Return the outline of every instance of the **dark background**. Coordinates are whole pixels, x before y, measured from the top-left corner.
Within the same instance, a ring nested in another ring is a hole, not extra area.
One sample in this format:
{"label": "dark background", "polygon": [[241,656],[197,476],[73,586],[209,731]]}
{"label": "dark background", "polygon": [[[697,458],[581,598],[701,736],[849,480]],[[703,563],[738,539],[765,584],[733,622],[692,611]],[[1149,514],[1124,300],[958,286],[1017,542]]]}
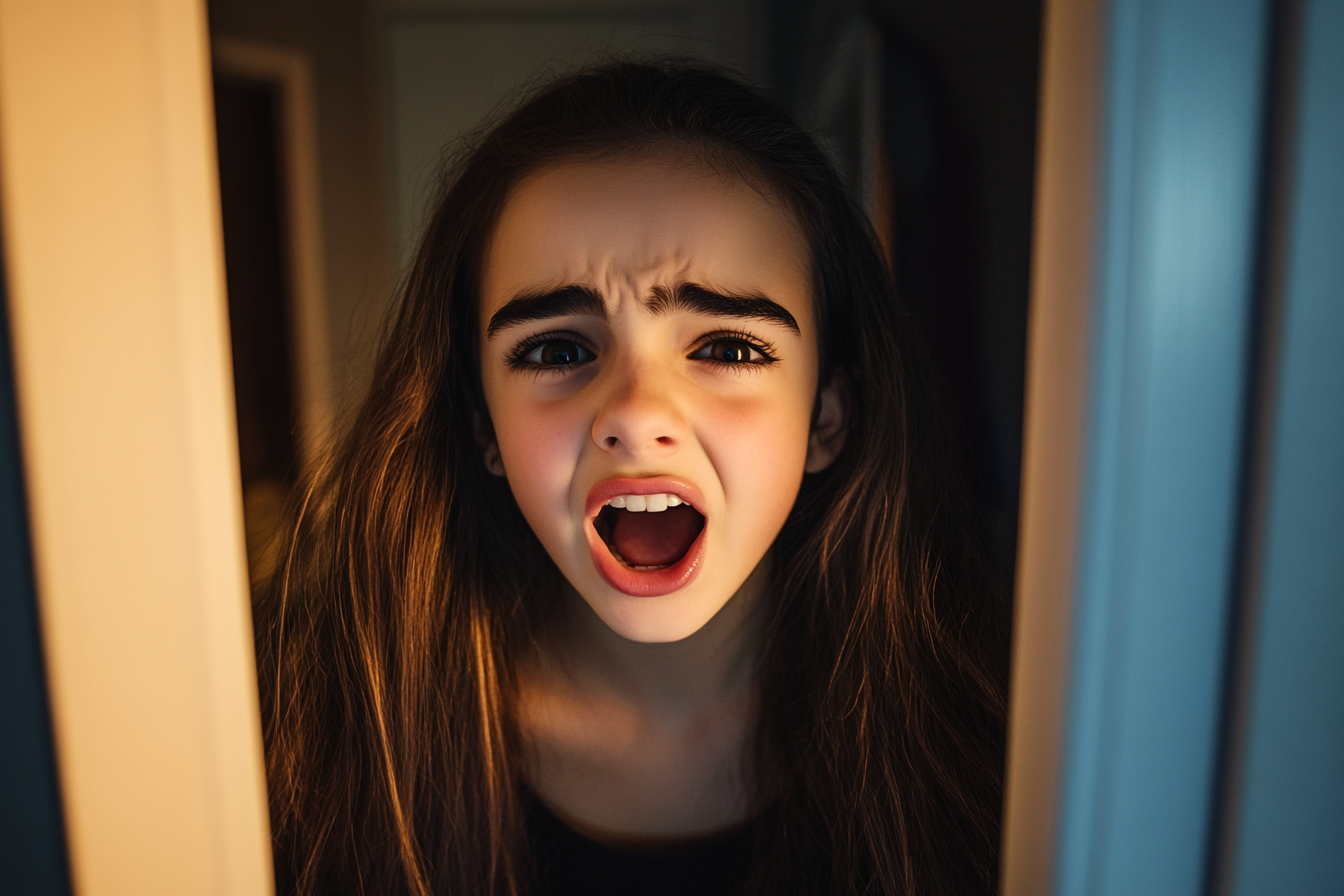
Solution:
{"label": "dark background", "polygon": [[[898,287],[940,375],[956,424],[965,437],[967,474],[986,547],[1006,590],[1011,593],[1017,529],[1034,173],[1041,6],[1039,0],[880,0],[870,3],[779,0],[770,6],[770,71],[775,91],[803,118],[853,132],[854,124],[816,107],[816,87],[832,65],[835,45],[858,19],[870,29],[880,46],[879,91],[882,143],[890,184],[890,232]],[[843,144],[845,133],[831,135]]]}

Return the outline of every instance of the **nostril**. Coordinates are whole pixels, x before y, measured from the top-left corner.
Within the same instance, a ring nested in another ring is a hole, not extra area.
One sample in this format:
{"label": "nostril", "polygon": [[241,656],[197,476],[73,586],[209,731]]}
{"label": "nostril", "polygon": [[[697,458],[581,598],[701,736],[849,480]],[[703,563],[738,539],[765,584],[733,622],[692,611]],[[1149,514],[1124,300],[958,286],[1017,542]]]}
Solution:
{"label": "nostril", "polygon": [[660,444],[666,446],[673,444],[674,439],[670,437],[665,436],[663,437],[659,437],[655,440]]}

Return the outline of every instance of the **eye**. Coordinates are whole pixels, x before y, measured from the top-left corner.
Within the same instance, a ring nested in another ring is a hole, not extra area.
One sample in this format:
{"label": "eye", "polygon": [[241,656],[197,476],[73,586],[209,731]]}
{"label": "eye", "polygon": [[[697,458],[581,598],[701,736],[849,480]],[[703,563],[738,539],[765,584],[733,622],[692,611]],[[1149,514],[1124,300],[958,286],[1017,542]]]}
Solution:
{"label": "eye", "polygon": [[511,366],[519,368],[561,368],[573,366],[595,360],[595,354],[580,342],[574,339],[561,336],[544,336],[521,345],[514,353],[509,362]]}
{"label": "eye", "polygon": [[688,356],[695,360],[706,360],[729,366],[762,365],[774,363],[776,359],[770,354],[768,348],[738,336],[713,336]]}

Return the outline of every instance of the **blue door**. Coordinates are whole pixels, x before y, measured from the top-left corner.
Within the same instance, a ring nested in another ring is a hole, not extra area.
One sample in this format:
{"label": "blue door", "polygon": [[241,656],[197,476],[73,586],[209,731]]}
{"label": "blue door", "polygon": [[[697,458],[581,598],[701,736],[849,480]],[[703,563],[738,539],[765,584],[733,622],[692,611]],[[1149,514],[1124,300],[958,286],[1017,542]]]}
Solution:
{"label": "blue door", "polygon": [[[1078,341],[1086,398],[1079,413],[1056,428],[1077,441],[1078,468],[1067,529],[1072,567],[1059,609],[1069,641],[1053,671],[1059,680],[1058,737],[1044,740],[1015,720],[1013,770],[1032,749],[1055,757],[1047,773],[1011,778],[1004,892],[1160,896],[1344,893],[1344,4],[1336,0],[1120,0],[1091,4],[1059,1],[1047,9],[1045,136],[1052,123],[1095,129],[1085,219],[1091,241]],[[1079,41],[1096,68],[1093,108],[1053,114],[1047,98]],[[1054,794],[1034,816],[1013,812],[1012,799],[1030,800],[1029,786]],[[1021,671],[1013,687],[1018,699],[1049,680],[1038,672]],[[1039,619],[1039,595],[1019,593],[1020,619]],[[1042,202],[1037,235],[1048,234],[1058,203]],[[1045,153],[1040,182],[1052,184],[1050,166],[1076,162]],[[1044,369],[1056,344],[1032,345],[1033,363]],[[1022,671],[1049,665],[1019,656]],[[1022,564],[1038,563],[1026,538]],[[1072,15],[1072,30],[1049,26]]]}

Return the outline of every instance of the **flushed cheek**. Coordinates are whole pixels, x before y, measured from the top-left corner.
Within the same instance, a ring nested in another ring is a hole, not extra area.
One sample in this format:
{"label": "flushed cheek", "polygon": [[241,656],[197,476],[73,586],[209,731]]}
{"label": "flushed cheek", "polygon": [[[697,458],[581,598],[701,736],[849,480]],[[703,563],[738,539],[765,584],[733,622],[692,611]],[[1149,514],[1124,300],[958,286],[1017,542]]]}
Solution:
{"label": "flushed cheek", "polygon": [[560,535],[569,521],[570,488],[580,451],[588,434],[572,410],[555,404],[516,408],[520,413],[496,415],[495,431],[510,488],[524,515],[544,542],[551,536]]}
{"label": "flushed cheek", "polygon": [[720,478],[732,524],[729,535],[737,548],[764,551],[773,540],[794,502],[802,476],[806,455],[809,419],[805,410],[785,404],[730,403],[716,407],[702,418],[699,437]]}

